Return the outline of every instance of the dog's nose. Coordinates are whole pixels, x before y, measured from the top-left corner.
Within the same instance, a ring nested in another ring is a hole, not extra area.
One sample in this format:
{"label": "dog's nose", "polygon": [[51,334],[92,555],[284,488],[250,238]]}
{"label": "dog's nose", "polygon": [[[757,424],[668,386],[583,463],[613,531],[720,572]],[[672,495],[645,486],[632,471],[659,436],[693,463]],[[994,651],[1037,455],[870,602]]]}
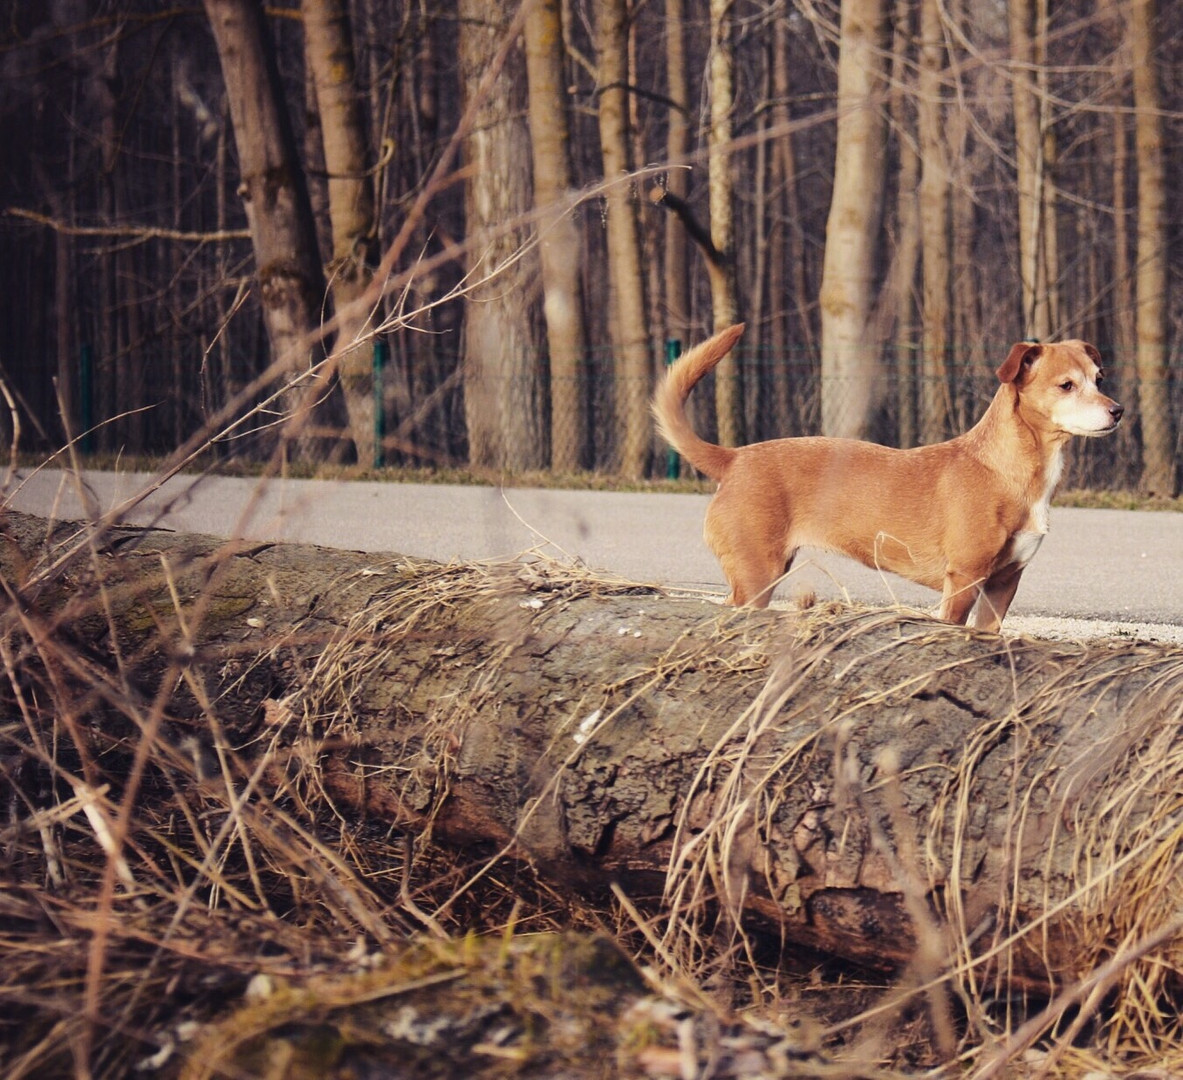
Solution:
{"label": "dog's nose", "polygon": [[1120,404],[1115,403],[1109,407],[1110,414],[1112,417],[1115,424],[1120,421],[1124,413],[1124,407]]}

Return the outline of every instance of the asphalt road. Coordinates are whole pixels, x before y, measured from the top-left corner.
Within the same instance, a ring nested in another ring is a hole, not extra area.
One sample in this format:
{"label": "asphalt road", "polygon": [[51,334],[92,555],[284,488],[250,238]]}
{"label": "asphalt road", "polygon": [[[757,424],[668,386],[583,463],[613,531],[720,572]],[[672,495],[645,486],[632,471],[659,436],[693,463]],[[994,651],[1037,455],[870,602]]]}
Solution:
{"label": "asphalt road", "polygon": [[[723,578],[700,534],[707,496],[654,493],[621,493],[348,482],[177,477],[126,514],[129,522],[225,536],[304,542],[347,549],[408,554],[445,561],[513,558],[532,550],[574,559],[632,580],[723,593]],[[1183,641],[1183,513],[1052,508],[1049,535],[1026,572],[1006,624],[1038,630],[1048,619],[1110,624],[1152,624],[1151,636]],[[888,574],[879,574],[840,557],[805,551],[776,596],[787,599],[805,593],[877,604],[902,603],[931,610],[938,595]],[[70,476],[54,470],[20,476],[5,493],[13,509],[70,519],[118,505],[149,488],[155,479],[147,474],[86,473],[84,495]]]}

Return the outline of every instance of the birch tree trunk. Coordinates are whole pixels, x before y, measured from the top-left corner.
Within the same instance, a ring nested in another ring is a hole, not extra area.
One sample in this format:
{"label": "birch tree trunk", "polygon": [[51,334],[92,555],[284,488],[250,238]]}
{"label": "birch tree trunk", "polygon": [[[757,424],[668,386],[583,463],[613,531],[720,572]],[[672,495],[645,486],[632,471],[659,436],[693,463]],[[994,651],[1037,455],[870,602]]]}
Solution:
{"label": "birch tree trunk", "polygon": [[875,264],[885,176],[885,125],[883,116],[886,64],[882,38],[885,18],[883,0],[843,0],[841,7],[841,38],[838,65],[837,143],[832,197],[827,222],[821,293],[822,429],[827,436],[864,437],[868,432],[875,401],[879,364],[876,341],[871,340],[870,328],[876,273]]}
{"label": "birch tree trunk", "polygon": [[566,202],[572,187],[569,136],[563,68],[562,10],[560,0],[536,0],[524,24],[529,95],[529,120],[533,168],[534,202],[540,213],[540,256],[548,348],[551,407],[551,468],[560,473],[572,473],[586,464],[587,444],[584,363],[586,345],[581,280],[582,252],[576,221]]}
{"label": "birch tree trunk", "polygon": [[[710,236],[718,260],[709,276],[711,287],[713,328],[717,332],[739,321],[734,244],[733,169],[731,153],[734,67],[731,21],[732,0],[710,0],[711,48],[709,66],[710,90],[710,122],[708,144],[708,169]],[[743,440],[743,390],[738,359],[734,350],[715,368],[715,385],[718,440],[723,446],[738,446]]]}
{"label": "birch tree trunk", "polygon": [[346,0],[303,0],[301,7],[305,36],[305,50],[316,93],[326,170],[333,253],[326,272],[338,326],[332,347],[349,423],[359,462],[369,465],[375,460],[374,398],[370,308],[358,305],[371,280],[370,256],[376,229],[372,183],[368,172],[368,138],[357,85],[353,38]]}
{"label": "birch tree trunk", "polygon": [[947,438],[951,411],[947,371],[950,282],[950,180],[944,109],[942,103],[946,68],[940,0],[921,0],[918,94],[918,126],[920,154],[919,210],[923,255],[922,351],[921,440],[927,445]]}
{"label": "birch tree trunk", "polygon": [[1167,275],[1167,247],[1168,229],[1162,109],[1153,44],[1154,0],[1133,0],[1129,9],[1129,34],[1135,105],[1135,134],[1138,176],[1137,195],[1138,206],[1136,296],[1137,367],[1139,388],[1139,417],[1142,434],[1142,469],[1139,487],[1150,493],[1174,496],[1177,482],[1170,410],[1167,329],[1168,280]]}
{"label": "birch tree trunk", "polygon": [[[216,43],[231,113],[241,181],[240,190],[252,238],[262,310],[273,356],[294,377],[307,368],[311,360],[310,343],[317,328],[325,290],[308,196],[275,66],[262,6],[255,0],[203,0]],[[301,416],[294,442],[298,453],[307,454],[319,444],[302,434],[311,409],[340,402],[322,380],[289,396],[284,405]],[[322,412],[318,418],[336,419],[332,412]]]}
{"label": "birch tree trunk", "polygon": [[[526,78],[521,56],[511,56],[487,98],[479,104],[475,125],[465,144],[465,208],[471,290],[466,300],[463,342],[465,378],[465,410],[469,442],[469,460],[474,466],[519,471],[544,468],[549,463],[548,426],[544,421],[540,330],[530,294],[538,276],[537,255],[520,251],[528,236],[526,222],[532,206],[530,137],[526,117]],[[459,38],[463,85],[467,108],[516,6],[511,0],[461,0]],[[521,229],[505,227],[521,221]]]}
{"label": "birch tree trunk", "polygon": [[616,418],[619,441],[617,456],[619,473],[626,478],[638,479],[644,476],[650,443],[648,402],[651,373],[649,339],[645,316],[646,308],[635,200],[629,175],[628,100],[628,13],[626,0],[601,0],[596,9],[599,102],[598,115],[604,179],[610,184],[605,197],[607,212],[608,265],[614,319],[614,367]]}

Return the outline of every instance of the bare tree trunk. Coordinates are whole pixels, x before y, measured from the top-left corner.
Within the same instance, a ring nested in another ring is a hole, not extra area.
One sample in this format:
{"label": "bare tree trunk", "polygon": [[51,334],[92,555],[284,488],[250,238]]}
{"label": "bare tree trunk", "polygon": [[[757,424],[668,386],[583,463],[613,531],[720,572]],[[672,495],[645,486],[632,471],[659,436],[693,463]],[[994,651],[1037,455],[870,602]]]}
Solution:
{"label": "bare tree trunk", "polygon": [[[479,103],[475,126],[465,145],[465,158],[469,171],[465,186],[466,228],[469,240],[468,262],[474,285],[466,303],[464,332],[465,410],[469,441],[469,458],[472,465],[517,471],[542,468],[549,462],[548,429],[544,419],[540,327],[533,298],[538,276],[537,254],[519,255],[528,235],[527,220],[532,206],[530,137],[526,117],[526,68],[519,54],[511,59],[486,100]],[[460,0],[460,54],[467,97],[477,89],[516,4],[509,0]],[[505,229],[505,225],[520,221],[521,229]]]}
{"label": "bare tree trunk", "polygon": [[[710,85],[710,115],[708,165],[710,236],[718,261],[710,275],[713,328],[717,332],[739,321],[734,250],[733,170],[731,154],[734,62],[731,28],[731,8],[734,0],[710,0],[711,46],[709,71]],[[737,446],[743,441],[743,391],[738,360],[734,350],[715,368],[715,385],[718,440],[723,446]]]}
{"label": "bare tree trunk", "polygon": [[551,469],[568,474],[586,465],[587,434],[584,367],[586,344],[580,271],[582,263],[579,231],[572,211],[565,205],[572,187],[570,152],[563,61],[561,0],[537,0],[525,22],[526,53],[529,88],[529,120],[533,161],[534,202],[540,213],[540,253],[548,347],[551,400]]}
{"label": "bare tree trunk", "polygon": [[1037,19],[1036,6],[1043,4],[1043,0],[1008,0],[1008,20],[1012,62],[1015,68],[1012,78],[1012,90],[1018,176],[1019,257],[1024,333],[1038,340],[1048,340],[1054,328],[1052,252],[1047,245],[1054,226],[1048,220],[1048,211],[1052,204],[1049,192],[1051,185],[1043,120],[1046,116],[1046,96],[1038,96],[1040,82],[1046,77],[1042,72],[1046,26],[1043,19]]}
{"label": "bare tree trunk", "polygon": [[[684,162],[690,148],[689,98],[688,94],[684,42],[684,0],[665,0],[667,91],[671,104],[668,111],[667,160],[674,164],[665,177],[665,185],[671,194],[684,202],[688,191],[689,171]],[[685,348],[690,347],[690,326],[689,239],[681,222],[672,214],[664,218],[664,283],[667,335],[680,340]]]}
{"label": "bare tree trunk", "polygon": [[[121,424],[120,447],[142,455],[145,451],[145,428],[143,406],[148,403],[146,391],[149,372],[143,368],[143,358],[139,351],[142,343],[138,290],[137,283],[148,278],[137,270],[136,249],[125,248],[114,256],[117,284],[116,339],[118,345],[114,365],[117,409],[127,413]],[[115,220],[120,221],[126,218],[126,195],[121,166],[117,161],[112,174],[114,194]]]}
{"label": "bare tree trunk", "polygon": [[895,243],[889,282],[892,321],[897,385],[898,445],[905,448],[915,446],[919,436],[917,417],[918,355],[916,345],[916,274],[920,261],[921,235],[919,195],[921,168],[909,112],[909,43],[914,33],[913,0],[895,0],[893,16],[892,83],[890,106],[893,122],[899,134],[897,141],[899,162],[896,195]]}
{"label": "bare tree trunk", "polygon": [[[684,40],[685,0],[665,0],[665,54],[668,97],[666,159],[670,166],[662,181],[668,194],[680,203],[685,203],[689,188],[690,171],[686,163],[690,148],[690,111]],[[664,348],[673,340],[683,350],[692,345],[690,269],[692,249],[687,231],[675,213],[663,217],[662,248],[662,285]],[[687,402],[688,411],[693,415],[694,403]]]}
{"label": "bare tree trunk", "polygon": [[[118,353],[120,346],[118,324],[119,298],[117,255],[109,249],[101,260],[97,284],[100,298],[97,315],[96,350],[94,377],[95,421],[100,424],[97,445],[104,451],[116,451],[123,442],[122,425],[113,419],[120,410]],[[116,70],[115,57],[119,41],[115,40],[88,65],[89,84],[86,93],[97,113],[101,152],[101,176],[98,188],[98,207],[105,221],[114,221],[116,212],[116,171],[119,143],[114,89]]]}
{"label": "bare tree trunk", "polygon": [[1129,34],[1135,105],[1135,132],[1138,172],[1138,208],[1136,298],[1137,361],[1142,449],[1141,489],[1154,494],[1174,496],[1177,482],[1170,410],[1167,329],[1168,282],[1166,177],[1163,156],[1164,136],[1161,97],[1153,45],[1154,0],[1133,0],[1129,9]]}
{"label": "bare tree trunk", "polygon": [[[747,281],[745,320],[748,324],[754,361],[743,375],[743,427],[746,441],[753,442],[782,434],[783,430],[775,427],[763,402],[769,399],[770,384],[766,364],[771,301],[773,296],[783,296],[783,262],[770,274],[770,255],[773,251],[772,236],[778,224],[774,210],[777,201],[771,193],[776,181],[771,168],[772,154],[769,131],[775,121],[772,109],[771,50],[767,47],[762,51],[765,61],[760,81],[760,103],[757,107],[757,142],[754,148],[752,191],[750,197],[751,243],[737,245],[736,276]],[[738,255],[747,255],[741,272]]]}
{"label": "bare tree trunk", "polygon": [[370,310],[357,305],[371,280],[370,255],[376,226],[372,184],[368,171],[367,135],[357,87],[353,40],[346,0],[302,0],[306,56],[315,87],[328,188],[328,205],[332,236],[332,257],[326,269],[337,325],[333,346],[335,365],[340,381],[351,434],[359,462],[368,465],[375,460],[373,371]]}
{"label": "bare tree trunk", "polygon": [[[814,342],[808,306],[810,295],[806,272],[805,227],[798,192],[798,174],[794,137],[788,129],[791,118],[789,103],[793,90],[789,57],[790,37],[788,12],[783,6],[774,18],[771,56],[773,101],[772,126],[782,130],[773,143],[772,155],[775,190],[773,205],[781,219],[773,224],[770,258],[774,269],[772,281],[784,281],[784,287],[772,290],[770,302],[773,312],[771,342],[773,365],[771,376],[776,435],[792,435],[798,427],[800,390],[792,366],[793,355],[804,360],[814,354]],[[776,306],[782,303],[788,308],[782,314]]]}
{"label": "bare tree trunk", "polygon": [[616,332],[614,369],[619,471],[623,477],[637,479],[644,475],[650,442],[648,402],[651,367],[637,217],[632,185],[627,179],[630,170],[628,150],[628,16],[626,0],[605,0],[597,6],[597,32],[599,103],[598,114],[604,178],[611,184],[606,194],[609,275]]}
{"label": "bare tree trunk", "polygon": [[832,197],[826,229],[826,242],[820,299],[822,332],[822,424],[825,435],[863,438],[868,432],[875,403],[879,365],[878,342],[871,339],[870,328],[876,276],[875,260],[884,186],[885,132],[881,99],[885,91],[884,0],[843,0],[841,7],[841,37],[838,67],[837,143]]}
{"label": "bare tree trunk", "polygon": [[946,438],[951,413],[947,371],[950,282],[949,224],[950,216],[950,186],[945,111],[942,103],[946,68],[940,0],[921,0],[918,96],[918,128],[921,166],[919,190],[919,210],[923,255],[922,320],[923,364],[921,438],[926,445]]}
{"label": "bare tree trunk", "polygon": [[[1113,387],[1108,393],[1125,405],[1130,416],[1139,416],[1136,353],[1137,338],[1134,269],[1131,263],[1130,208],[1128,196],[1130,180],[1130,126],[1127,114],[1130,77],[1130,43],[1124,14],[1116,0],[1104,0],[1101,9],[1112,32],[1113,58],[1111,70],[1112,90],[1112,139],[1113,236],[1111,341],[1114,360],[1107,372]],[[1126,464],[1124,483],[1133,482],[1132,467],[1138,457],[1135,423],[1121,424],[1112,438],[1117,442],[1116,460]]]}
{"label": "bare tree trunk", "polygon": [[[311,358],[309,342],[319,324],[320,308],[325,290],[308,197],[275,67],[261,3],[256,0],[203,0],[220,57],[234,131],[241,181],[239,188],[252,237],[262,311],[273,356],[294,376],[307,368]],[[287,403],[293,408],[306,408],[313,400],[301,392]],[[323,386],[310,388],[312,394],[323,399],[328,392]],[[311,445],[301,437],[297,443],[298,452],[306,452]]]}
{"label": "bare tree trunk", "polygon": [[[953,357],[962,368],[972,371],[990,370],[993,346],[982,324],[980,286],[982,270],[975,248],[975,218],[977,198],[974,188],[974,163],[971,159],[969,138],[971,121],[968,99],[973,89],[956,58],[950,58],[956,87],[955,101],[947,112],[947,143],[950,149],[951,184],[951,244],[953,315],[951,328]],[[956,430],[964,430],[976,422],[979,405],[970,379],[962,379],[954,403],[957,410]],[[949,11],[949,18],[963,22],[967,16],[967,6],[958,0]]]}

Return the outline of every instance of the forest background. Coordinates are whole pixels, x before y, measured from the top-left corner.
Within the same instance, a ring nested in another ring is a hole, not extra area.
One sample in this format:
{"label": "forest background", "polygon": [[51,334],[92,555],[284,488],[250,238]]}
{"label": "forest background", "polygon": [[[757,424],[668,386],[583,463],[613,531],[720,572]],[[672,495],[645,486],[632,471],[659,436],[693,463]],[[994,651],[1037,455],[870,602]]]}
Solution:
{"label": "forest background", "polygon": [[5,0],[0,45],[0,288],[0,364],[7,436],[23,448],[145,455],[206,448],[219,458],[284,455],[568,474],[593,469],[636,479],[668,470],[648,417],[648,396],[666,358],[725,324],[747,322],[741,349],[693,399],[699,430],[726,443],[820,431],[912,446],[964,430],[984,408],[1009,344],[1023,338],[1085,337],[1104,353],[1111,393],[1130,409],[1117,437],[1076,447],[1068,482],[1175,494],[1183,414],[1178,188],[1183,101],[1183,6],[1139,0],[524,0],[212,0],[179,6],[147,0]]}

